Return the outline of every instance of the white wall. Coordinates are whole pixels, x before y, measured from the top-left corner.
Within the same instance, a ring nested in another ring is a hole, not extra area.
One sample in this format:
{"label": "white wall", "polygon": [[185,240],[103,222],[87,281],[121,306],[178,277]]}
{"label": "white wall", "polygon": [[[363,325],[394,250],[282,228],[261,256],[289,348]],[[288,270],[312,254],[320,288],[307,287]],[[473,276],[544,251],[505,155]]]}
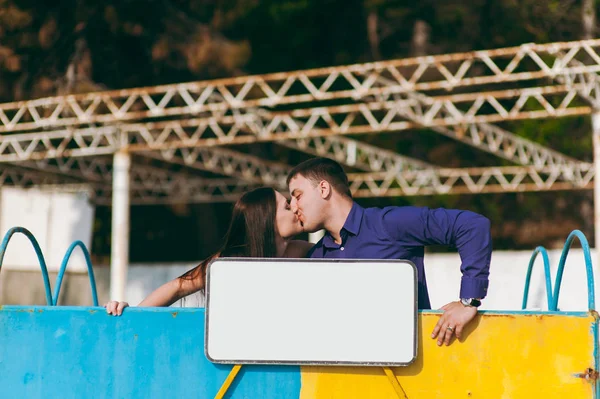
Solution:
{"label": "white wall", "polygon": [[[483,302],[482,309],[495,309],[499,310],[520,309],[523,297],[523,292],[528,265],[533,251],[494,251],[490,268],[490,284],[487,298]],[[433,308],[439,307],[450,301],[455,300],[458,296],[461,276],[460,269],[460,259],[458,254],[433,254],[425,257],[429,290]],[[587,283],[582,249],[575,248],[570,250],[565,266],[559,301],[559,310],[587,310]],[[538,254],[532,275],[528,305],[528,309],[547,309],[542,257]],[[551,280],[553,285],[562,250],[550,250],[549,254],[551,269]],[[592,260],[595,264],[595,251],[592,251]],[[595,281],[599,276],[595,269]],[[596,284],[596,296],[600,293]]]}
{"label": "white wall", "polygon": [[[10,228],[18,226],[26,228],[33,233],[40,246],[48,267],[48,271],[57,271],[68,248],[73,241],[81,240],[89,249],[92,237],[94,216],[94,208],[89,202],[87,196],[83,193],[73,193],[35,189],[24,189],[9,187],[2,187],[0,194],[0,232],[3,237]],[[2,266],[14,270],[39,270],[39,262],[31,244],[23,234],[15,234],[11,239],[6,252]],[[68,271],[82,271],[87,270],[84,258],[80,250],[76,248],[69,262]]]}
{"label": "white wall", "polygon": [[[489,292],[481,309],[516,310],[521,308],[526,273],[532,251],[495,251],[492,257]],[[461,277],[459,256],[455,252],[446,254],[427,254],[425,260],[429,291],[433,307],[438,308],[458,298]],[[137,304],[154,289],[167,281],[180,275],[198,263],[159,265],[132,265],[129,270],[126,298],[133,305]],[[585,268],[582,250],[574,248],[569,253],[564,272],[559,305],[560,310],[586,310],[588,301]],[[538,255],[531,280],[528,309],[547,309],[544,285],[542,258]],[[553,285],[560,256],[562,250],[551,250],[549,253]],[[198,297],[193,297],[191,306],[199,306]],[[595,252],[592,250],[592,259],[595,265]],[[598,281],[598,272],[594,270],[595,280]],[[600,294],[597,288],[600,284],[596,284],[596,295]]]}

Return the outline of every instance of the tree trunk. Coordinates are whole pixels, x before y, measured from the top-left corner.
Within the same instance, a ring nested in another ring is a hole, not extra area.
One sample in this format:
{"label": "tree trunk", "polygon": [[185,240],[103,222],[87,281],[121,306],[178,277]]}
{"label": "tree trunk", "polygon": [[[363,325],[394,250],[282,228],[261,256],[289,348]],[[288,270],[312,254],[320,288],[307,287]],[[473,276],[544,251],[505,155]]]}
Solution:
{"label": "tree trunk", "polygon": [[583,30],[582,39],[593,39],[595,36],[596,27],[595,4],[595,0],[583,0],[582,9],[582,22]]}
{"label": "tree trunk", "polygon": [[26,89],[29,78],[29,72],[24,71],[19,77],[16,81],[13,87],[13,100],[23,100],[28,98],[28,90]]}
{"label": "tree trunk", "polygon": [[411,47],[411,54],[414,56],[422,56],[428,54],[428,48],[430,29],[429,25],[425,21],[417,20],[414,25],[413,32]]}
{"label": "tree trunk", "polygon": [[83,80],[91,80],[91,55],[87,46],[87,41],[83,38],[76,39],[74,52],[68,65],[63,79],[58,86],[58,94],[61,95],[72,94],[77,91],[76,89],[79,82]]}
{"label": "tree trunk", "polygon": [[378,30],[378,16],[376,10],[371,10],[367,18],[367,30],[369,43],[371,51],[372,58],[375,60],[381,60],[381,55],[379,47],[380,43],[379,35]]}

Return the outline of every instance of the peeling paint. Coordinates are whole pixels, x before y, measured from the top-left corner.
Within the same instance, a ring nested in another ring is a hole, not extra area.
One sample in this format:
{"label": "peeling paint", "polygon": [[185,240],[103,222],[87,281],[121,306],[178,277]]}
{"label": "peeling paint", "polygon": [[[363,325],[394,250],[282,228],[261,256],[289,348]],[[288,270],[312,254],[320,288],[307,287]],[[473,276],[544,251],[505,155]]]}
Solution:
{"label": "peeling paint", "polygon": [[581,373],[574,374],[575,377],[584,379],[584,380],[593,382],[594,383],[598,380],[599,376],[599,372],[590,367],[585,370],[585,372]]}

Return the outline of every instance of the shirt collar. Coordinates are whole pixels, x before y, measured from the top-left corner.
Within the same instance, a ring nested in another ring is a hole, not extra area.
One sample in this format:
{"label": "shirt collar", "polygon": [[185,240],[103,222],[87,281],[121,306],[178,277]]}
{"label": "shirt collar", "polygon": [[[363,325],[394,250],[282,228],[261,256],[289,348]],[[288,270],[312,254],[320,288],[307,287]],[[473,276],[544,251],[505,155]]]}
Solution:
{"label": "shirt collar", "polygon": [[364,212],[364,208],[363,208],[354,201],[349,214],[342,228],[354,235],[356,235],[359,233],[362,220]]}
{"label": "shirt collar", "polygon": [[[352,207],[342,228],[342,232],[344,230],[351,234],[355,236],[359,233],[362,220],[364,212],[364,208],[363,208],[354,201]],[[328,248],[337,248],[340,246],[335,243],[330,233],[327,231],[323,240],[323,245]]]}

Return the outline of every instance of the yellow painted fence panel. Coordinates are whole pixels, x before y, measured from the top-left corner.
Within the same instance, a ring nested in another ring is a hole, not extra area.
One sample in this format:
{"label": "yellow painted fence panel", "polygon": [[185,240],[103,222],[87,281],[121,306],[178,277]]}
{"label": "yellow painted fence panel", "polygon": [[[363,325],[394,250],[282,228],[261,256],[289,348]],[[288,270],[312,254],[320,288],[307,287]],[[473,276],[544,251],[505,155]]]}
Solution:
{"label": "yellow painted fence panel", "polygon": [[[392,369],[407,398],[445,398],[485,399],[500,398],[504,399],[533,398],[589,399],[595,397],[595,378],[582,378],[588,369],[596,370],[597,313],[571,313],[483,312],[466,328],[462,342],[456,341],[449,346],[438,347],[436,340],[431,339],[430,335],[440,316],[437,312],[420,312],[418,322],[418,353],[416,361],[409,366]],[[301,399],[325,398],[332,399],[368,398],[379,399],[404,397],[393,386],[381,367],[302,367],[301,378]]]}

